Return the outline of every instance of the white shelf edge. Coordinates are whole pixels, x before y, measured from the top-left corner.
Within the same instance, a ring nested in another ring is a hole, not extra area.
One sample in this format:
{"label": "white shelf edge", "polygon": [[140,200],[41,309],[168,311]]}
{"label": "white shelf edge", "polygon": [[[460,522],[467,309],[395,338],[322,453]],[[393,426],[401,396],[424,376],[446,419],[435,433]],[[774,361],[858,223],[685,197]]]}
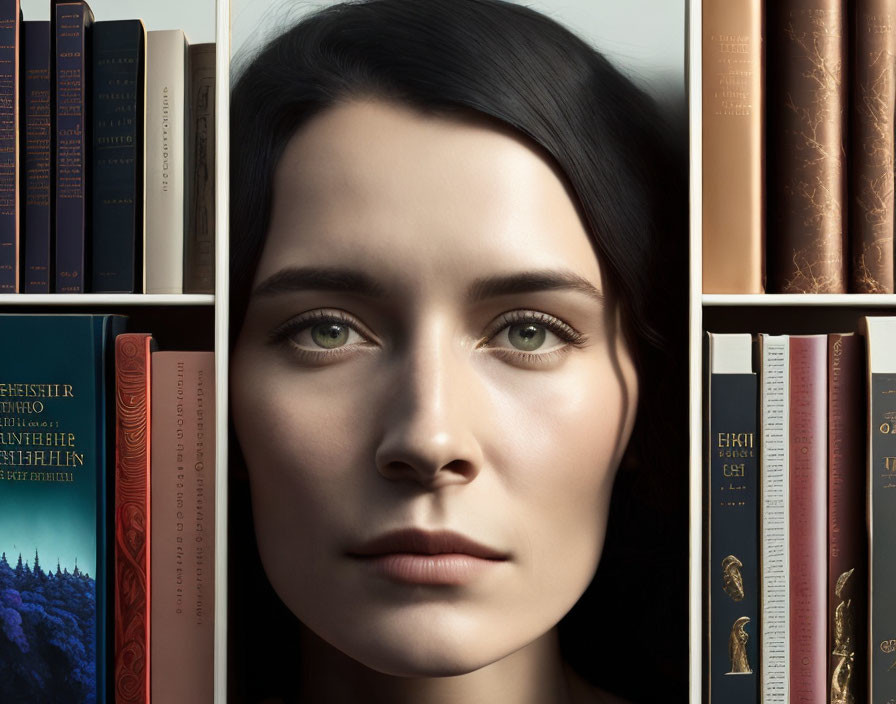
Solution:
{"label": "white shelf edge", "polygon": [[856,307],[896,307],[896,295],[886,294],[703,294],[702,299],[703,305],[707,307],[719,307],[766,306],[770,307],[785,306],[833,306]]}
{"label": "white shelf edge", "polygon": [[80,294],[0,294],[0,305],[26,306],[35,305],[57,305],[80,306],[113,305],[141,305],[145,306],[162,305],[168,306],[175,305],[191,306],[200,305],[214,305],[215,296],[211,294],[123,294],[86,293]]}

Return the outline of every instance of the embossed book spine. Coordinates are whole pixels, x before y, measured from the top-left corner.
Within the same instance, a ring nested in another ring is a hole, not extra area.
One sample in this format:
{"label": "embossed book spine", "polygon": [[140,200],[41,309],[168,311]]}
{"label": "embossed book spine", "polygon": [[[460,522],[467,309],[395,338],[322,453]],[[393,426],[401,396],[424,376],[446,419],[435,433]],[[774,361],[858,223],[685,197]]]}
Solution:
{"label": "embossed book spine", "polygon": [[93,111],[92,226],[92,291],[134,293],[142,282],[143,210],[143,153],[145,78],[145,30],[140,20],[98,21],[92,27],[92,61],[93,71],[92,104]]}
{"label": "embossed book spine", "polygon": [[0,0],[0,293],[17,293],[20,286],[20,215],[19,171],[19,122],[20,118],[19,81],[20,0]]}
{"label": "embossed book spine", "polygon": [[828,678],[831,702],[866,701],[865,678],[858,675],[866,670],[866,603],[865,474],[866,461],[864,452],[866,411],[864,387],[864,351],[861,338],[853,334],[832,334],[828,336],[829,424],[828,581]]}
{"label": "embossed book spine", "polygon": [[214,499],[215,471],[214,406],[215,402],[214,357],[212,352],[154,352],[152,356],[152,436],[151,499],[152,505],[151,608],[151,689],[154,702],[211,704],[214,693],[213,651],[214,637]]}
{"label": "embossed book spine", "polygon": [[187,152],[189,156],[187,172],[188,190],[187,230],[185,237],[184,266],[184,291],[188,293],[214,293],[215,173],[215,113],[216,45],[212,43],[194,44],[189,46],[190,96],[188,113],[189,125]]}
{"label": "embossed book spine", "polygon": [[764,253],[765,207],[762,2],[755,0],[703,0],[703,293],[761,293],[764,289]]}
{"label": "embossed book spine", "polygon": [[0,497],[0,699],[5,702],[110,702],[107,659],[111,645],[111,503],[112,449],[110,432],[113,340],[125,323],[121,316],[89,315],[1,315],[0,338],[16,342],[0,346]]}
{"label": "embossed book spine", "polygon": [[826,676],[828,659],[827,652],[827,445],[828,441],[827,420],[827,335],[822,335],[790,336],[790,485],[789,489],[790,581],[790,701],[825,704],[827,689]]}
{"label": "embossed book spine", "polygon": [[150,448],[151,352],[156,348],[152,337],[144,333],[128,333],[117,336],[115,344],[116,400],[115,493],[115,555],[114,686],[116,704],[150,704],[150,595],[149,591],[151,510],[150,499]]}
{"label": "embossed book spine", "polygon": [[769,208],[768,261],[769,290],[778,293],[845,293],[847,289],[846,226],[845,198],[846,194],[845,131],[846,103],[846,26],[843,0],[781,0],[767,4],[768,65],[775,67],[767,75]]}
{"label": "embossed book spine", "polygon": [[55,133],[56,137],[55,172],[55,245],[56,293],[83,293],[85,289],[85,264],[87,257],[88,192],[89,94],[88,85],[89,45],[88,32],[93,20],[93,13],[84,1],[56,4],[55,67]]}
{"label": "embossed book spine", "polygon": [[896,699],[896,604],[893,599],[893,588],[896,583],[896,485],[896,351],[896,317],[870,317],[865,319],[867,331],[869,389],[869,439],[870,445],[867,484],[869,500],[867,516],[870,545],[869,568],[869,613],[870,637],[868,642],[871,696],[868,701],[872,704],[888,704]]}
{"label": "embossed book spine", "polygon": [[853,36],[850,57],[852,63],[849,178],[850,184],[849,223],[851,257],[850,276],[850,291],[858,293],[894,293],[894,255],[893,240],[894,218],[894,113],[896,106],[896,0],[856,0],[854,5]]}
{"label": "embossed book spine", "polygon": [[757,700],[759,573],[758,528],[758,458],[757,408],[758,396],[757,377],[752,368],[752,340],[750,335],[723,335],[708,333],[709,337],[709,537],[708,592],[709,606],[709,701],[734,704],[745,703],[754,704]]}
{"label": "embossed book spine", "polygon": [[24,21],[22,29],[23,112],[24,136],[22,140],[24,157],[23,198],[23,222],[24,242],[23,289],[25,293],[49,293],[52,279],[51,268],[51,183],[51,47],[50,21]]}
{"label": "embossed book spine", "polygon": [[790,621],[789,588],[790,577],[789,566],[789,403],[789,338],[785,335],[773,336],[760,334],[760,386],[761,390],[760,413],[760,510],[761,590],[760,697],[763,704],[789,704],[789,625]]}

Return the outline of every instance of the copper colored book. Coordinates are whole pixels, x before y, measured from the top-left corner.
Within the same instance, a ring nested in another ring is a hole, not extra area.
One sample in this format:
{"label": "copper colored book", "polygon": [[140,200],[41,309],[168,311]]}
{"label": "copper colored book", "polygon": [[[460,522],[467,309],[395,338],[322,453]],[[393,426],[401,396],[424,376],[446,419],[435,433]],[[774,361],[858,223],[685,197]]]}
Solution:
{"label": "copper colored book", "polygon": [[847,289],[845,246],[845,189],[846,29],[843,0],[778,0],[768,4],[767,25],[768,65],[775,67],[767,75],[769,154],[768,290],[778,293],[845,293]]}
{"label": "copper colored book", "polygon": [[762,84],[763,73],[762,8],[757,0],[703,0],[703,293],[762,293],[764,286],[764,234],[765,214],[763,148],[764,128]]}
{"label": "copper colored book", "polygon": [[210,704],[214,698],[213,646],[214,642],[214,508],[215,478],[214,455],[215,398],[214,357],[212,352],[155,352],[152,356],[152,524],[151,689],[153,701],[168,704]]}
{"label": "copper colored book", "polygon": [[859,293],[894,293],[894,288],[894,111],[896,107],[896,67],[893,60],[896,53],[896,35],[894,25],[896,18],[896,0],[855,0],[854,41],[851,49],[852,73],[851,143],[850,158],[850,233],[851,247],[850,290]]}
{"label": "copper colored book", "polygon": [[116,392],[115,503],[115,582],[114,671],[115,703],[120,704],[148,704],[150,700],[149,659],[150,629],[150,495],[150,354],[155,345],[151,336],[144,333],[127,333],[116,337],[115,354]]}
{"label": "copper colored book", "polygon": [[789,494],[790,516],[789,523],[790,561],[790,702],[826,703],[828,658],[827,651],[827,441],[827,335],[809,335],[790,337],[790,471]]}

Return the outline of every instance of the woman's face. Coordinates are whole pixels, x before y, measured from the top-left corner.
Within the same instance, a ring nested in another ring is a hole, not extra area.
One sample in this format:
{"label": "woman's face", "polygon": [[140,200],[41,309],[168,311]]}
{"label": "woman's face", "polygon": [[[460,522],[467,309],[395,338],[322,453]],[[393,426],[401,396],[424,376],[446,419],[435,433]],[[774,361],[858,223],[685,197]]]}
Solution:
{"label": "woman's face", "polygon": [[523,140],[482,120],[425,116],[403,106],[372,100],[343,103],[318,115],[291,139],[276,170],[271,221],[246,317],[232,359],[232,405],[236,431],[248,465],[258,545],[268,577],[285,604],[318,636],[356,660],[378,671],[411,677],[471,672],[518,650],[552,629],[588,586],[602,552],[612,481],[632,428],[637,399],[636,373],[618,313],[573,200],[549,162]]}

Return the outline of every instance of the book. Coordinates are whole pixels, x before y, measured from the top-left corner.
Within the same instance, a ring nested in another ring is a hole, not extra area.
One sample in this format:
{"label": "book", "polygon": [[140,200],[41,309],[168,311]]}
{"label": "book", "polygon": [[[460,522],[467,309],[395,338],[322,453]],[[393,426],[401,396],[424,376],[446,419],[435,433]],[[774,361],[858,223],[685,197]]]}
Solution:
{"label": "book", "polygon": [[88,191],[89,100],[88,78],[89,54],[88,31],[93,21],[93,13],[84,1],[59,3],[55,5],[55,162],[55,245],[56,293],[81,293],[86,291],[85,263],[87,258]]}
{"label": "book", "polygon": [[842,0],[781,0],[767,4],[768,66],[775,66],[767,75],[768,109],[768,167],[769,183],[768,290],[778,293],[845,293],[847,289],[845,132],[846,100],[846,21]]}
{"label": "book", "polygon": [[[892,519],[896,512],[896,354],[896,319],[889,317],[866,317],[865,322],[867,345],[867,365],[869,401],[868,507],[867,515],[869,543],[869,661],[870,703],[885,703],[896,699],[896,609],[890,596],[896,575],[896,562],[892,549],[896,542],[896,522]],[[864,673],[856,670],[851,677],[862,677]]]}
{"label": "book", "polygon": [[214,687],[213,647],[214,643],[214,497],[215,475],[214,457],[215,393],[214,352],[159,352],[152,353],[151,456],[152,551],[151,570],[152,611],[151,616],[151,686],[154,701],[202,703],[213,701]]}
{"label": "book", "polygon": [[54,277],[51,270],[52,232],[51,205],[52,182],[51,169],[51,46],[50,21],[24,21],[22,28],[23,122],[24,127],[23,150],[24,174],[22,185],[24,205],[22,209],[24,240],[23,289],[25,293],[49,293]]}
{"label": "book", "polygon": [[151,353],[156,348],[152,336],[145,333],[124,333],[115,339],[116,417],[115,446],[115,474],[114,683],[115,701],[119,704],[150,704],[150,539],[151,527],[150,494],[150,455]]}
{"label": "book", "polygon": [[794,335],[789,338],[790,354],[790,395],[789,518],[790,620],[789,695],[791,701],[825,702],[827,690],[827,564],[828,538],[827,534],[828,482],[827,453],[828,434],[827,414],[828,392],[827,335]]}
{"label": "book", "polygon": [[214,293],[215,171],[215,117],[216,45],[211,43],[189,45],[189,92],[187,150],[187,210],[188,224],[185,236],[183,286],[186,293]]}
{"label": "book", "polygon": [[702,5],[703,41],[703,293],[762,293],[764,289],[764,246],[765,212],[763,63],[762,3],[755,0],[705,0]]}
{"label": "book", "polygon": [[20,42],[20,0],[1,0],[0,5],[0,293],[17,293],[20,288],[20,204],[19,180],[20,64],[19,58]]}
{"label": "book", "polygon": [[761,591],[760,696],[764,704],[788,704],[789,688],[790,569],[789,564],[789,407],[790,403],[789,382],[789,336],[761,334],[759,338],[761,399],[760,406],[760,511]]}
{"label": "book", "polygon": [[851,252],[850,291],[858,293],[894,293],[894,255],[893,240],[894,218],[894,112],[896,108],[896,68],[893,58],[896,53],[896,0],[855,0],[853,39],[850,54],[852,72],[851,89],[853,94],[850,115],[850,150],[849,171],[850,199],[849,212]]}
{"label": "book", "polygon": [[184,205],[185,137],[185,79],[187,43],[182,30],[160,30],[147,32],[146,85],[146,139],[144,159],[146,196],[145,217],[143,291],[147,293],[183,293],[183,263],[185,212]]}
{"label": "book", "polygon": [[0,315],[0,335],[17,343],[0,347],[0,489],[0,628],[7,644],[0,662],[0,692],[15,694],[21,702],[107,702],[107,658],[111,633],[109,576],[111,485],[110,420],[112,340],[124,327],[124,317],[103,315]]}
{"label": "book", "polygon": [[854,334],[829,334],[828,339],[828,405],[829,427],[828,455],[829,459],[828,494],[828,583],[827,587],[828,649],[828,678],[831,702],[867,701],[864,678],[858,674],[866,670],[865,640],[867,572],[865,528],[865,434],[866,412],[862,339]]}
{"label": "book", "polygon": [[752,365],[752,339],[750,335],[707,333],[709,342],[709,494],[708,572],[709,644],[709,700],[724,703],[757,702],[759,573],[758,526],[758,474],[757,411],[758,395],[757,378]]}
{"label": "book", "polygon": [[92,199],[92,291],[134,293],[142,283],[143,217],[143,156],[145,77],[145,30],[141,20],[97,21],[92,28],[92,62],[93,74],[92,97],[93,136]]}

